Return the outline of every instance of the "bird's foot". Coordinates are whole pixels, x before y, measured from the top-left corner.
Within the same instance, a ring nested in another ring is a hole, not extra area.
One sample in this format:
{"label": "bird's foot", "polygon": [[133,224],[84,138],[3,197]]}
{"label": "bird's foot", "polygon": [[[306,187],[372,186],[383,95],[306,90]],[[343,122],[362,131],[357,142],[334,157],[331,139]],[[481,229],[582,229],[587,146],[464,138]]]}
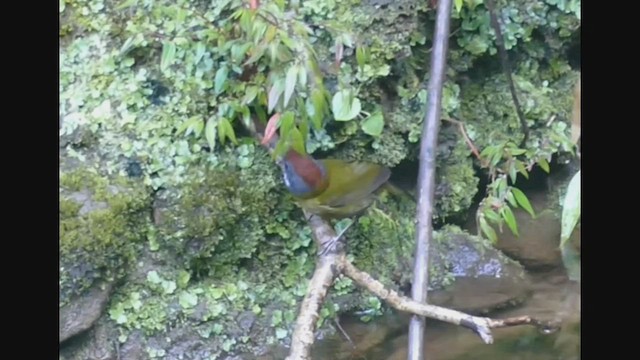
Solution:
{"label": "bird's foot", "polygon": [[344,228],[334,237],[326,242],[322,244],[322,247],[319,252],[319,256],[324,256],[330,253],[335,253],[342,249],[344,244],[341,239],[345,232],[353,225],[354,221],[352,221]]}

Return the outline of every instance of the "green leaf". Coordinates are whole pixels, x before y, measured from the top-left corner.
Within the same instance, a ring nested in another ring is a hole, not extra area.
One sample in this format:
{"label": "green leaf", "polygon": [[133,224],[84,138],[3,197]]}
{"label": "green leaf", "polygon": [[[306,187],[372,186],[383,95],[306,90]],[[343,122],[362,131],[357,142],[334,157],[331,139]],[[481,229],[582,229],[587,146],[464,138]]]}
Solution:
{"label": "green leaf", "polygon": [[285,107],[287,106],[294,91],[298,76],[298,69],[299,69],[297,65],[292,65],[288,70],[286,75],[285,86],[284,98],[284,102],[283,106]]}
{"label": "green leaf", "polygon": [[114,9],[118,10],[122,10],[129,7],[136,5],[137,5],[138,1],[139,0],[127,0],[119,5]]}
{"label": "green leaf", "polygon": [[270,56],[270,60],[272,64],[276,62],[277,56],[278,55],[279,43],[275,42],[273,42],[267,47],[269,48]]}
{"label": "green leaf", "polygon": [[65,9],[66,4],[65,0],[59,0],[59,13],[62,13]]}
{"label": "green leaf", "polygon": [[278,328],[276,330],[276,338],[280,340],[280,339],[284,339],[287,336],[288,332],[286,329]]}
{"label": "green leaf", "polygon": [[502,177],[500,177],[496,180],[497,184],[497,197],[502,198],[502,197],[505,192],[507,188],[507,183],[506,178]]}
{"label": "green leaf", "polygon": [[204,55],[204,54],[206,50],[205,44],[202,42],[198,42],[196,46],[196,51],[194,59],[194,63],[197,64],[198,64]]}
{"label": "green leaf", "polygon": [[220,94],[223,90],[227,80],[229,71],[227,67],[223,66],[217,70],[214,81],[214,90],[216,94]]}
{"label": "green leaf", "polygon": [[460,13],[462,8],[463,2],[463,0],[454,0],[454,2],[457,13]]}
{"label": "green leaf", "polygon": [[514,235],[519,236],[518,229],[515,217],[512,211],[509,207],[506,206],[502,208],[502,214],[505,221],[511,230]]}
{"label": "green leaf", "polygon": [[197,295],[190,292],[184,291],[180,294],[179,299],[179,304],[180,304],[182,308],[187,309],[192,308],[197,305],[198,301],[198,297]]}
{"label": "green leaf", "polygon": [[253,107],[254,110],[256,115],[257,115],[259,120],[264,123],[265,122],[267,121],[267,115],[263,107],[261,106],[256,106],[258,107]]}
{"label": "green leaf", "polygon": [[153,284],[159,284],[162,280],[158,274],[157,271],[154,270],[147,273],[147,281],[151,282]]}
{"label": "green leaf", "polygon": [[216,300],[221,298],[224,294],[224,290],[220,288],[212,288],[209,290],[209,294],[210,294],[212,298]]}
{"label": "green leaf", "polygon": [[251,117],[251,113],[249,107],[247,106],[242,106],[240,109],[240,111],[242,115],[242,119],[243,123],[247,128],[251,126],[252,121]]}
{"label": "green leaf", "polygon": [[518,171],[527,179],[529,178],[528,172],[526,168],[522,162],[518,160],[516,160],[515,165]]}
{"label": "green leaf", "polygon": [[186,18],[186,10],[182,8],[180,8],[177,10],[176,17],[176,21],[179,23],[183,23]]}
{"label": "green leaf", "polygon": [[173,281],[162,281],[162,287],[165,295],[170,294],[171,294],[175,291],[176,287],[177,287],[175,282]]}
{"label": "green leaf", "polygon": [[188,285],[191,276],[190,273],[184,270],[180,270],[178,277],[178,281],[177,282],[179,287],[184,288]]}
{"label": "green leaf", "polygon": [[248,86],[245,91],[245,95],[242,102],[245,104],[249,105],[256,97],[260,89],[256,86]]}
{"label": "green leaf", "polygon": [[196,136],[199,136],[199,132],[203,129],[200,128],[198,132],[197,124],[199,123],[201,125],[203,124],[202,120],[200,116],[193,116],[180,125],[177,129],[177,133],[180,134],[184,133],[186,137],[187,136],[192,132],[197,132]]}
{"label": "green leaf", "polygon": [[520,190],[512,186],[511,190],[518,204],[523,208],[533,217],[535,217],[535,213],[529,201],[524,193]]}
{"label": "green leaf", "polygon": [[286,142],[284,137],[283,137],[281,138],[280,138],[275,147],[272,155],[275,158],[282,156],[287,151]]}
{"label": "green leaf", "polygon": [[229,138],[233,143],[237,145],[237,141],[234,130],[231,124],[228,119],[224,118],[221,118],[219,122],[219,127],[220,127],[225,130],[224,131],[225,136]]}
{"label": "green leaf", "polygon": [[354,95],[352,90],[343,89],[339,91],[333,96],[332,103],[332,110],[334,114],[335,120],[340,121],[349,121],[353,119],[360,113],[361,109],[361,103],[359,99]]}
{"label": "green leaf", "polygon": [[247,9],[243,9],[246,10],[242,12],[240,18],[239,22],[242,29],[245,33],[250,33],[252,29],[253,19],[252,12]]}
{"label": "green leaf", "polygon": [[172,64],[175,58],[176,48],[175,44],[174,44],[170,42],[164,42],[161,57],[161,62],[160,66],[162,72],[166,71],[168,67]]}
{"label": "green leaf", "polygon": [[268,47],[264,44],[260,44],[252,50],[252,54],[249,58],[245,63],[244,65],[249,65],[261,59],[265,52],[267,48]]}
{"label": "green leaf", "polygon": [[491,145],[486,147],[481,151],[480,156],[484,158],[485,157],[490,157],[490,155],[493,155],[497,150],[496,146]]}
{"label": "green leaf", "polygon": [[247,43],[240,45],[234,44],[231,49],[231,58],[234,63],[238,63],[243,60],[246,55],[247,52],[252,45],[252,43]]}
{"label": "green leaf", "polygon": [[502,154],[500,151],[496,151],[492,156],[491,163],[492,166],[496,166],[500,161],[501,160],[503,155]]}
{"label": "green leaf", "polygon": [[484,218],[480,218],[479,222],[481,228],[483,232],[489,239],[491,241],[494,243],[498,242],[497,241],[497,235],[494,229],[488,224]]}
{"label": "green leaf", "polygon": [[216,141],[216,139],[217,125],[214,119],[214,117],[212,117],[208,119],[205,129],[205,136],[209,146],[211,152],[215,149]]}
{"label": "green leaf", "polygon": [[289,132],[290,132],[294,125],[294,113],[291,111],[287,111],[281,116],[280,121],[280,136],[286,138],[289,136]]}
{"label": "green leaf", "polygon": [[305,68],[306,67],[300,66],[298,68],[298,80],[301,87],[305,88],[307,85],[307,69]]}
{"label": "green leaf", "polygon": [[280,78],[275,80],[269,92],[268,97],[268,112],[271,113],[275,108],[284,90],[284,81]]}
{"label": "green leaf", "polygon": [[491,208],[487,208],[483,213],[488,219],[495,223],[499,223],[500,221],[500,217],[498,213],[492,209]]}
{"label": "green leaf", "polygon": [[506,198],[510,205],[515,208],[518,208],[518,204],[516,200],[512,191],[511,191],[506,194]]}
{"label": "green leaf", "polygon": [[312,97],[311,95],[314,111],[312,119],[313,123],[316,130],[320,130],[322,127],[322,120],[324,116],[325,106],[326,103],[324,93],[321,89],[316,88],[312,92]]}
{"label": "green leaf", "polygon": [[525,149],[524,149],[514,148],[510,150],[511,155],[516,156],[521,155],[527,152],[526,151]]}
{"label": "green leaf", "polygon": [[295,42],[287,35],[285,31],[281,31],[280,34],[280,38],[282,42],[283,43],[292,51],[296,51],[296,49]]}
{"label": "green leaf", "polygon": [[515,164],[511,163],[509,167],[509,175],[511,179],[512,183],[516,183],[517,177],[517,169],[515,165]]}
{"label": "green leaf", "polygon": [[353,41],[354,43],[353,35],[352,35],[348,33],[342,33],[342,35],[340,36],[342,44],[343,44],[348,47],[353,48]]}
{"label": "green leaf", "polygon": [[383,115],[379,110],[369,116],[362,122],[361,126],[363,131],[367,134],[373,136],[380,136],[383,130],[384,124],[384,119]]}
{"label": "green leaf", "polygon": [[357,62],[359,67],[362,68],[366,65],[367,61],[367,51],[366,46],[362,45],[357,47],[356,52],[356,56]]}
{"label": "green leaf", "polygon": [[568,276],[570,280],[580,282],[581,276],[581,263],[580,254],[572,247],[570,243],[567,243],[561,246],[562,261]]}
{"label": "green leaf", "polygon": [[259,43],[263,40],[266,33],[268,27],[267,23],[261,22],[255,22],[254,21],[252,30],[253,34],[253,42],[255,43]]}
{"label": "green leaf", "polygon": [[282,323],[283,317],[282,311],[280,310],[274,310],[272,313],[272,317],[271,322],[272,326],[276,326]]}
{"label": "green leaf", "polygon": [[563,202],[561,226],[561,247],[563,247],[570,237],[581,215],[581,171],[578,171],[573,177],[570,182]]}
{"label": "green leaf", "polygon": [[305,140],[308,136],[309,132],[309,127],[308,122],[304,121],[301,121],[298,126],[303,137]]}
{"label": "green leaf", "polygon": [[304,139],[301,133],[295,126],[289,133],[290,144],[294,150],[301,154],[306,154],[305,143]]}
{"label": "green leaf", "polygon": [[548,163],[546,159],[543,158],[538,161],[538,165],[547,173],[551,172],[550,171],[549,163]]}
{"label": "green leaf", "polygon": [[135,38],[136,37],[132,36],[125,41],[120,49],[120,56],[124,56],[132,49],[134,44]]}

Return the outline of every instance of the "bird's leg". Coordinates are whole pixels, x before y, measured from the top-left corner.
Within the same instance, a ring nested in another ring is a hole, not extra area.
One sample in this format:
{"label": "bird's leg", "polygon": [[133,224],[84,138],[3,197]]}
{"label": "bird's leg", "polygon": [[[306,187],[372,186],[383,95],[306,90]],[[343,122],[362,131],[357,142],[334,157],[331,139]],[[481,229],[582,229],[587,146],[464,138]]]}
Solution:
{"label": "bird's leg", "polygon": [[332,253],[338,251],[337,245],[340,244],[340,240],[344,233],[356,222],[353,220],[334,237],[321,245],[323,246],[319,250],[319,256],[323,256],[331,252]]}

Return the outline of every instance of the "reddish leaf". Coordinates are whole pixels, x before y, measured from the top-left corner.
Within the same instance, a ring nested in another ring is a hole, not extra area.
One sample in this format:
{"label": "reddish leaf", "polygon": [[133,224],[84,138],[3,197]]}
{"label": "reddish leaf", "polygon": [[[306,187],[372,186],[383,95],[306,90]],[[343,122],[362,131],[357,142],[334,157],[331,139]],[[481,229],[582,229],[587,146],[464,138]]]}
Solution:
{"label": "reddish leaf", "polygon": [[264,136],[261,143],[263,145],[267,144],[272,140],[275,135],[277,128],[278,121],[280,118],[281,114],[279,113],[275,113],[268,121],[265,131]]}
{"label": "reddish leaf", "polygon": [[260,4],[259,1],[260,0],[250,0],[250,9],[254,10],[258,8]]}

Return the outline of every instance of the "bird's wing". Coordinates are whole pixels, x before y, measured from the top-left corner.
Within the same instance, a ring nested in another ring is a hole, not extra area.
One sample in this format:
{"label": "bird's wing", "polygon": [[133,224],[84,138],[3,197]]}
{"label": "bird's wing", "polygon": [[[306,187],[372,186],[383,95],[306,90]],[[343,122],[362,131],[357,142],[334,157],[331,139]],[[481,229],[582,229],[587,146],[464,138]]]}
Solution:
{"label": "bird's wing", "polygon": [[[340,160],[329,159],[324,161],[329,172],[330,180],[329,186],[322,195],[323,201],[327,206],[338,207],[346,206],[353,203],[359,202],[368,197],[382,186],[389,178],[392,172],[387,168],[376,164],[361,162],[347,162]],[[339,174],[331,173],[335,169],[339,169]]]}

